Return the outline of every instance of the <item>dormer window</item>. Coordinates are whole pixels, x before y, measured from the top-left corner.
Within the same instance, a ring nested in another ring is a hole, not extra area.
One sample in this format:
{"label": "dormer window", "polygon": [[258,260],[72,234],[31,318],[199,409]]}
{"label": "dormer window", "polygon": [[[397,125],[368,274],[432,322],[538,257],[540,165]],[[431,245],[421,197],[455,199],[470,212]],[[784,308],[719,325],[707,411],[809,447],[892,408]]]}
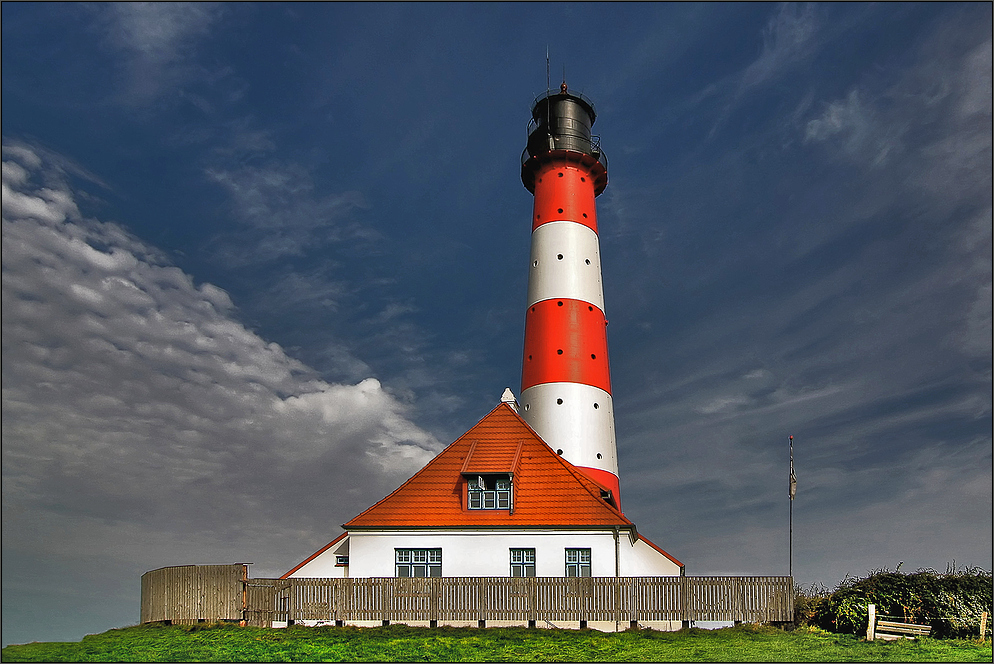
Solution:
{"label": "dormer window", "polygon": [[493,474],[489,475],[478,475],[467,478],[468,484],[467,488],[468,508],[472,510],[507,510],[511,509],[512,489],[511,476],[507,474]]}

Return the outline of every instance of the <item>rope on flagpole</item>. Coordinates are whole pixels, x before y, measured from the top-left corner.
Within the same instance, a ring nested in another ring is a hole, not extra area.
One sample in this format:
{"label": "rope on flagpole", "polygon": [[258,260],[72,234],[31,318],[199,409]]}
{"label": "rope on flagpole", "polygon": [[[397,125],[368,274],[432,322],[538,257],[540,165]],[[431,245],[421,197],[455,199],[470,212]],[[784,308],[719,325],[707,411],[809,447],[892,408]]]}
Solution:
{"label": "rope on flagpole", "polygon": [[793,464],[793,436],[789,435],[790,466],[789,481],[789,498],[790,502],[789,517],[789,576],[793,577],[792,572],[792,513],[793,503],[796,493],[796,479]]}

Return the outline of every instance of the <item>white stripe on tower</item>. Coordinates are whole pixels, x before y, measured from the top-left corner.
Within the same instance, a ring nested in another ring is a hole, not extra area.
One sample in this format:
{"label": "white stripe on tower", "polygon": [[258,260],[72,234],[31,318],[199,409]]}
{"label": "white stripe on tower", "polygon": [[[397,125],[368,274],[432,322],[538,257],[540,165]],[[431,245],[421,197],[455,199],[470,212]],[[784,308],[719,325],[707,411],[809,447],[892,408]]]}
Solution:
{"label": "white stripe on tower", "polygon": [[600,151],[591,141],[590,129],[595,117],[592,105],[582,97],[568,93],[564,84],[559,94],[548,93],[537,100],[533,110],[533,126],[521,174],[526,187],[535,194],[521,394],[522,416],[554,450],[610,491],[620,507],[620,494],[599,247],[594,199],[606,187],[606,171]]}

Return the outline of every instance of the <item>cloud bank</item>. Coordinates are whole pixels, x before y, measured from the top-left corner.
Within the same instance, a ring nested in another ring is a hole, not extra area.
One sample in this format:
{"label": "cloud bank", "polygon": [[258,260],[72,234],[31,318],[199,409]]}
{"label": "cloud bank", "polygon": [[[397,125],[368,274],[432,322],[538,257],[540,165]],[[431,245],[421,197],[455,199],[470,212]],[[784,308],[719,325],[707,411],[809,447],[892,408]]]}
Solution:
{"label": "cloud bank", "polygon": [[[382,497],[424,464],[441,448],[437,440],[407,419],[407,408],[372,377],[353,384],[331,384],[316,378],[314,372],[241,324],[226,292],[210,284],[200,284],[118,224],[83,218],[65,170],[27,145],[4,145],[3,178],[3,474],[4,540],[12,556],[40,557],[58,568],[58,558],[110,550],[130,568],[250,557],[275,574],[339,531],[338,525]],[[5,579],[19,570],[5,562]]]}

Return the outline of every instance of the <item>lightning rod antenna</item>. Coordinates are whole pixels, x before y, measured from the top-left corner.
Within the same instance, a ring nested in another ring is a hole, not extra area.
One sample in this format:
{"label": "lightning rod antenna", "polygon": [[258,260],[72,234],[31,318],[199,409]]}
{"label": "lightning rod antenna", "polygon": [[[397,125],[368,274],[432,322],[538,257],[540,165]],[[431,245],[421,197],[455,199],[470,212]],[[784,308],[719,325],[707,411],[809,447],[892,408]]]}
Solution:
{"label": "lightning rod antenna", "polygon": [[549,48],[547,44],[547,58],[546,56],[547,64],[547,90],[549,90],[551,86],[550,63],[549,52]]}

